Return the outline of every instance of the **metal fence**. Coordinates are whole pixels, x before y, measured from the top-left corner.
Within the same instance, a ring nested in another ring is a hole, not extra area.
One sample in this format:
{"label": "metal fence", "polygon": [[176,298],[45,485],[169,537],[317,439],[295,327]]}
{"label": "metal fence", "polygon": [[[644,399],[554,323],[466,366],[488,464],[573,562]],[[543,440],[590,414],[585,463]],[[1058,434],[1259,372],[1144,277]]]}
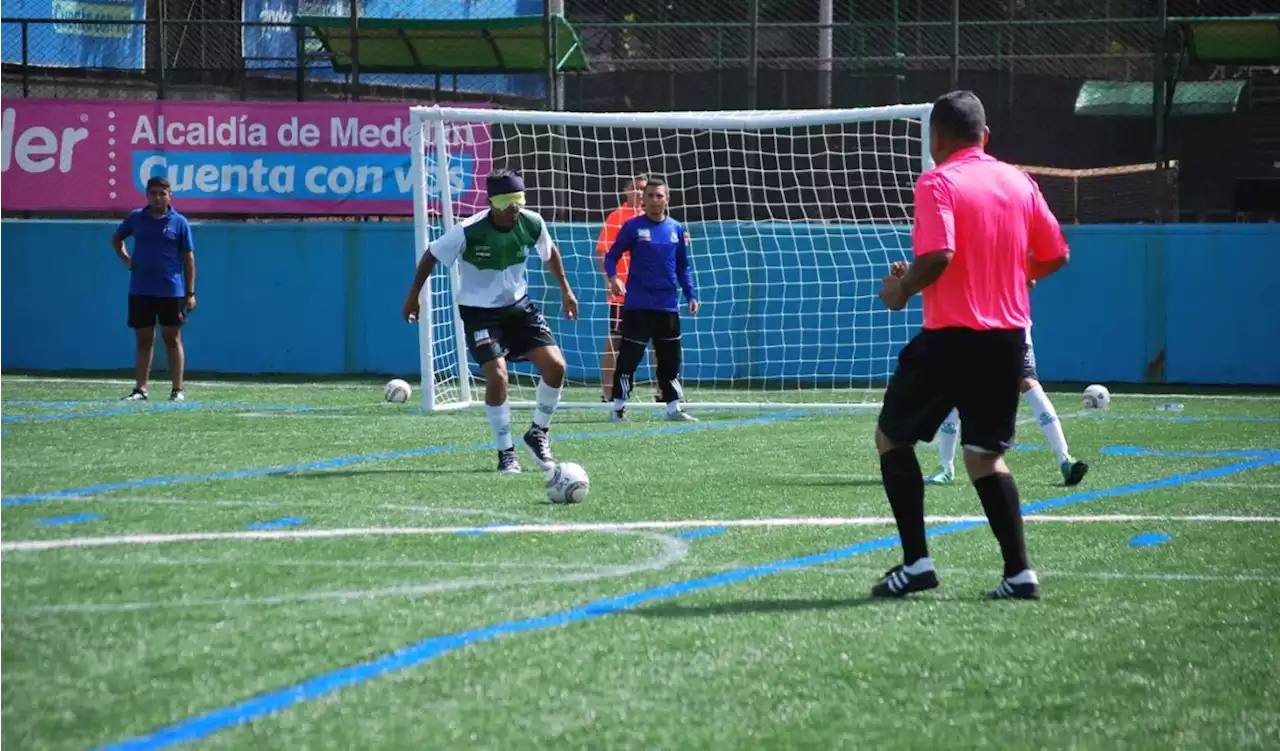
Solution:
{"label": "metal fence", "polygon": [[[1144,163],[1154,164],[1150,196],[1136,198],[1124,217],[1078,209],[1079,205],[1115,208],[1106,201],[1076,202],[1071,221],[1153,220],[1192,219],[1239,219],[1239,181],[1280,175],[1280,64],[1187,66],[1173,52],[1178,40],[1169,19],[1185,16],[1241,16],[1277,11],[1274,0],[671,0],[546,0],[572,22],[591,63],[590,73],[565,75],[338,74],[305,29],[287,20],[243,20],[243,0],[150,0],[147,20],[75,19],[98,36],[140,37],[139,53],[123,61],[108,57],[75,67],[50,64],[49,42],[66,19],[4,19],[3,93],[5,97],[451,101],[479,100],[512,106],[601,111],[846,107],[929,101],[949,88],[972,88],[987,105],[995,152],[1012,162],[1061,170],[1093,170],[1070,179],[1074,191],[1107,192],[1110,179],[1100,169]],[[1195,86],[1240,83],[1233,111],[1169,118],[1174,79],[1178,98],[1196,99]],[[1117,98],[1111,114],[1080,114],[1085,94]],[[1179,178],[1173,183],[1165,173],[1176,160]],[[1143,113],[1142,83],[1150,86]]]}

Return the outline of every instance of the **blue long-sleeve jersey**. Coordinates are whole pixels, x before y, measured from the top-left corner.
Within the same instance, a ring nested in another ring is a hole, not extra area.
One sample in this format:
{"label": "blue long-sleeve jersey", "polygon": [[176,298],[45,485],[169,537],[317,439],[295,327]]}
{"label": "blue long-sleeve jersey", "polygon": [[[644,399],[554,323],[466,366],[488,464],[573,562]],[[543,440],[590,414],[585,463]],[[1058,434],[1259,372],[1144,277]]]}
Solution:
{"label": "blue long-sleeve jersey", "polygon": [[604,266],[607,276],[616,276],[618,262],[624,252],[630,252],[630,265],[623,308],[676,312],[679,306],[679,292],[683,290],[686,300],[693,301],[698,299],[688,258],[687,236],[681,224],[668,216],[656,222],[644,214],[623,223],[612,246],[605,256]]}

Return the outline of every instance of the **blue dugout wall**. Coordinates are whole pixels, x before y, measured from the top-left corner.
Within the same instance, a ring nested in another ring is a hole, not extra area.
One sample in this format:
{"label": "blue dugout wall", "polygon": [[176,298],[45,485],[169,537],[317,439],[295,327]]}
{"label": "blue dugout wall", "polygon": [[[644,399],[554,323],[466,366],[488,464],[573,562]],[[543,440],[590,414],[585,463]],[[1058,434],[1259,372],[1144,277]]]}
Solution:
{"label": "blue dugout wall", "polygon": [[[1067,227],[1074,257],[1067,269],[1038,286],[1033,295],[1034,336],[1042,376],[1045,380],[1280,385],[1280,224]],[[188,369],[202,372],[327,374],[368,373],[412,375],[417,372],[417,332],[398,319],[400,306],[413,270],[411,223],[257,223],[205,222],[196,224],[198,305],[186,329]],[[844,383],[876,369],[893,350],[891,341],[919,323],[919,309],[889,314],[873,297],[889,258],[882,248],[896,246],[895,228],[843,230],[831,224],[771,233],[761,226],[693,225],[696,276],[707,306],[697,320],[686,319],[687,380],[760,378],[794,382],[814,374]],[[133,336],[125,326],[128,275],[108,247],[114,222],[4,220],[2,227],[2,364],[5,369],[131,370]],[[563,321],[557,294],[543,305],[566,351],[573,380],[596,380],[605,318],[604,299],[593,250],[596,225],[552,225],[583,308],[581,322]],[[877,268],[852,269],[834,265],[829,243],[867,248]]]}

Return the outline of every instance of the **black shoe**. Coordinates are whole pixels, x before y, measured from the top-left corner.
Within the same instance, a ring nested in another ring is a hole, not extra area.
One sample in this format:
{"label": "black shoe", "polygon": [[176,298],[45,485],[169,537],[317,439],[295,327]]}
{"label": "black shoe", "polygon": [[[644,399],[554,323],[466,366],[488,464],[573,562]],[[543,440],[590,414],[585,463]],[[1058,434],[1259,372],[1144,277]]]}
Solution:
{"label": "black shoe", "polygon": [[1037,581],[1018,583],[1012,583],[1011,578],[1005,578],[996,589],[987,594],[987,599],[992,600],[1010,599],[1035,600],[1040,600],[1040,589]]}
{"label": "black shoe", "polygon": [[148,397],[147,393],[141,389],[135,388],[130,394],[122,399],[126,401],[147,401]]}
{"label": "black shoe", "polygon": [[501,474],[518,474],[522,472],[514,447],[503,450],[499,450],[498,471]]}
{"label": "black shoe", "polygon": [[1060,468],[1063,475],[1065,486],[1074,486],[1079,484],[1085,477],[1089,469],[1089,465],[1082,461],[1068,460],[1067,462],[1063,462]]}
{"label": "black shoe", "polygon": [[546,472],[555,467],[555,459],[550,448],[548,431],[534,424],[523,436],[523,441],[535,460],[540,469]]}
{"label": "black shoe", "polygon": [[871,597],[894,598],[901,598],[910,593],[929,590],[937,587],[939,583],[936,571],[930,570],[917,574],[911,574],[906,571],[903,565],[898,565],[886,572],[882,580],[872,587]]}

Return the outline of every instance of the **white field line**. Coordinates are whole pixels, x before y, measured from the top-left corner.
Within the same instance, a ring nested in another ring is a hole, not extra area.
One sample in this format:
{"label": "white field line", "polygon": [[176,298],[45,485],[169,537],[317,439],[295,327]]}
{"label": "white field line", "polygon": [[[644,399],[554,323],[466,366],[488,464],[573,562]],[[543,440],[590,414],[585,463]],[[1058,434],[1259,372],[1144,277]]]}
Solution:
{"label": "white field line", "polygon": [[[331,539],[338,538],[475,534],[479,535],[524,534],[617,533],[651,530],[691,529],[713,527],[747,528],[887,526],[896,523],[892,517],[797,517],[792,518],[623,522],[619,523],[507,524],[492,526],[386,527],[271,530],[248,530],[159,534],[141,534],[37,540],[8,541],[0,543],[0,552],[14,552],[133,545],[149,545],[185,542]],[[1024,517],[1028,523],[1058,523],[1073,524],[1151,522],[1255,523],[1280,523],[1280,516],[1170,515],[1058,515],[1035,514]],[[926,516],[926,524],[983,522],[987,520],[981,516]]]}
{"label": "white field line", "polygon": [[471,589],[593,582],[613,578],[623,578],[636,574],[662,571],[678,564],[688,557],[689,547],[686,541],[667,535],[641,531],[621,531],[616,534],[637,536],[657,543],[661,551],[646,560],[628,564],[600,565],[560,571],[549,575],[528,577],[459,579],[400,584],[381,588],[324,590],[235,598],[202,599],[190,598],[175,600],[93,603],[70,603],[35,606],[21,609],[27,613],[88,613],[133,612],[158,609],[205,607],[225,608],[230,607],[287,605],[297,603],[365,601],[390,597],[415,597]]}
{"label": "white field line", "polygon": [[[622,564],[605,564],[587,561],[572,563],[556,561],[531,561],[519,562],[497,561],[469,561],[414,559],[389,561],[346,559],[221,558],[143,557],[101,558],[83,558],[83,565],[94,567],[107,567],[163,566],[167,567],[228,566],[243,567],[249,565],[264,567],[297,567],[371,569],[467,569],[523,571],[589,571]],[[12,560],[11,563],[37,563],[42,559],[32,557]]]}
{"label": "white field line", "polygon": [[[191,388],[200,387],[311,390],[381,390],[383,383],[373,380],[363,382],[342,381],[330,382],[326,381],[293,383],[209,380],[187,381]],[[1117,399],[1172,400],[1211,400],[1267,402],[1280,402],[1280,394],[1198,394],[1176,393],[1119,393],[1112,394]],[[132,379],[117,378],[10,376],[4,379],[17,383],[48,383],[99,384],[129,386],[135,385]],[[862,395],[873,393],[882,393],[883,389],[835,389],[822,392],[836,394],[844,393]],[[1082,396],[1079,392],[1055,392],[1048,392],[1052,398],[1065,400]]]}
{"label": "white field line", "polygon": [[[1280,576],[1251,573],[1229,574],[1171,573],[1137,573],[1098,571],[1037,570],[1037,575],[1044,579],[1073,578],[1110,581],[1200,582],[1252,582],[1280,584]],[[820,565],[791,570],[787,574],[866,575],[877,577],[883,574],[884,566],[826,566]],[[998,569],[937,568],[939,576],[971,576],[998,578]],[[736,563],[709,565],[683,564],[679,569],[715,572],[751,566],[753,563]]]}

